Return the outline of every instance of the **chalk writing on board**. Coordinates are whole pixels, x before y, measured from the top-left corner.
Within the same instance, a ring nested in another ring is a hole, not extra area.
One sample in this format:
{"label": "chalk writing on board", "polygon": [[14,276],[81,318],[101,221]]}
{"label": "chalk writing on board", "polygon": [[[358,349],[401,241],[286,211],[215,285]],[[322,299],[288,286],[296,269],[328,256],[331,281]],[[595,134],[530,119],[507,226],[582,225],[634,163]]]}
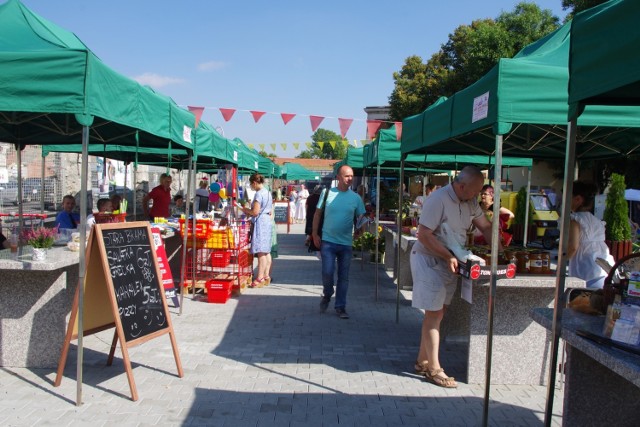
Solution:
{"label": "chalk writing on board", "polygon": [[119,315],[126,340],[129,341],[168,327],[167,317],[161,295],[163,291],[154,263],[150,237],[146,226],[128,229],[112,229],[103,231],[103,239],[110,273],[114,288]]}
{"label": "chalk writing on board", "polygon": [[288,203],[275,203],[274,206],[274,218],[276,223],[279,224],[285,223],[285,224],[289,221],[288,208]]}

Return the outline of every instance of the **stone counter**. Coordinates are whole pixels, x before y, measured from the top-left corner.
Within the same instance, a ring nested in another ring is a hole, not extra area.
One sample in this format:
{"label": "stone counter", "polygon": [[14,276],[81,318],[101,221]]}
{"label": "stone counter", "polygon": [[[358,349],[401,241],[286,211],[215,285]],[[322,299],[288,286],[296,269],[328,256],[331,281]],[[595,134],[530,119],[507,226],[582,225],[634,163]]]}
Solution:
{"label": "stone counter", "polygon": [[[497,283],[494,311],[492,369],[491,384],[522,384],[545,385],[548,377],[548,358],[550,354],[550,341],[547,331],[530,319],[529,312],[536,307],[554,307],[556,276],[521,275],[514,279],[500,279]],[[489,281],[473,285],[473,305],[461,299],[459,287],[444,317],[441,327],[441,339],[446,342],[463,343],[468,348],[467,383],[480,384],[485,382],[486,351],[488,324],[488,310],[490,287]],[[584,287],[584,281],[567,276],[565,287]]]}
{"label": "stone counter", "polygon": [[7,250],[0,251],[0,292],[2,296],[0,300],[0,366],[40,368],[56,368],[59,359],[79,273],[79,253],[70,251],[65,247],[56,247],[49,250],[46,261],[36,262],[31,261],[31,247],[22,247],[18,253],[12,253]]}
{"label": "stone counter", "polygon": [[[580,329],[601,335],[604,316],[591,316],[568,309],[563,311],[560,335],[565,342],[567,351],[563,408],[563,426],[607,425],[626,426],[639,426],[640,414],[637,404],[640,400],[640,356],[629,352],[603,345],[577,335],[576,331]],[[531,317],[546,329],[552,330],[553,308],[536,308],[531,311]]]}
{"label": "stone counter", "polygon": [[[401,289],[410,290],[413,288],[413,283],[410,266],[410,258],[411,250],[417,238],[405,235],[401,235],[400,248],[400,268],[394,272],[394,280],[401,285]],[[384,261],[385,269],[390,270],[394,270],[398,248],[396,240],[397,236],[396,232],[386,227],[383,229],[383,236],[385,239],[385,257]]]}

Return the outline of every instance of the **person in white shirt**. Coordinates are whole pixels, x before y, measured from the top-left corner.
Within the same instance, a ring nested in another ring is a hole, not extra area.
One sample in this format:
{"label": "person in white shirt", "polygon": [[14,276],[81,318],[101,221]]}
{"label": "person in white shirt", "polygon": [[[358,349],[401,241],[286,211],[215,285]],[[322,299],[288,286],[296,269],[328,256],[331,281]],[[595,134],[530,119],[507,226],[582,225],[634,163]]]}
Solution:
{"label": "person in white shirt", "polygon": [[296,203],[296,214],[295,216],[296,222],[304,223],[306,218],[306,201],[309,196],[309,193],[304,184],[300,188]]}

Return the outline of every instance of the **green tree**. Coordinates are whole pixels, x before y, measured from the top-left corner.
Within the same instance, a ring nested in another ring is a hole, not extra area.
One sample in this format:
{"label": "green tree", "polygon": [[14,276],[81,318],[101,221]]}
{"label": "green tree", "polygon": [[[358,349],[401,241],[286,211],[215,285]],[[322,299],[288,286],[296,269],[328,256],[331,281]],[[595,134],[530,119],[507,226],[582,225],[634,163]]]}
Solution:
{"label": "green tree", "polygon": [[609,0],[562,0],[562,4],[563,10],[571,10],[571,11],[564,21],[570,20],[575,14],[600,4],[604,3]]}
{"label": "green tree", "polygon": [[262,150],[261,150],[257,152],[259,155],[265,158],[268,158],[273,159],[278,157],[277,154],[272,153],[268,154],[266,151]]}
{"label": "green tree", "polygon": [[389,98],[392,120],[401,120],[408,116],[420,113],[442,96],[450,96],[473,83],[483,76],[503,57],[513,57],[520,49],[556,29],[560,20],[552,14],[550,10],[543,10],[533,3],[522,2],[517,4],[512,12],[504,12],[495,19],[474,20],[470,25],[461,25],[450,35],[448,41],[442,45],[440,51],[432,55],[427,63],[423,63],[420,56],[412,56],[407,58],[401,70],[393,74],[394,88]]}
{"label": "green tree", "polygon": [[312,136],[312,145],[310,149],[302,151],[296,158],[330,159],[339,160],[346,158],[346,147],[341,136],[330,130],[319,128]]}

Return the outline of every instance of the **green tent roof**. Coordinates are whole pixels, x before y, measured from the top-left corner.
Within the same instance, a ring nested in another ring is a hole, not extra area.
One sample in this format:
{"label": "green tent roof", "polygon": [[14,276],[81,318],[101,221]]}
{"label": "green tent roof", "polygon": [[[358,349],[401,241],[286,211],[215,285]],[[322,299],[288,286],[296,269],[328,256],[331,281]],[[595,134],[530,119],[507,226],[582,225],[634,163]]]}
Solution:
{"label": "green tent roof", "polygon": [[194,127],[194,115],[176,106],[170,98],[163,96],[112,70],[96,57],[90,49],[72,33],[59,27],[32,12],[17,0],[9,0],[0,6],[0,112],[4,112],[0,121],[8,125],[0,127],[0,140],[20,144],[80,143],[83,124],[90,127],[90,139],[101,143],[127,145],[165,146],[170,139],[188,149],[192,144],[183,138],[185,126]]}
{"label": "green tent roof", "polygon": [[[502,58],[493,69],[474,84],[460,91],[445,101],[430,107],[418,117],[407,118],[403,123],[402,152],[478,153],[488,155],[495,151],[495,135],[504,135],[503,155],[543,158],[560,158],[565,156],[566,128],[568,108],[567,101],[569,38],[570,23],[528,46],[512,59]],[[588,108],[579,120],[580,132],[578,136],[577,158],[598,158],[624,155],[635,149],[640,141],[640,131],[628,128],[640,126],[640,116],[633,108],[621,107],[594,106]],[[448,136],[442,127],[448,122],[450,127]]]}
{"label": "green tent roof", "polygon": [[319,179],[319,173],[309,170],[297,163],[290,162],[284,164],[281,168],[281,178],[288,181],[303,180],[312,180]]}
{"label": "green tent roof", "polygon": [[569,98],[570,108],[569,119],[580,112],[577,103],[588,104],[617,105],[637,105],[640,98],[640,56],[637,54],[640,48],[640,39],[637,26],[640,21],[640,2],[636,1],[612,0],[575,15],[571,27],[571,40],[569,58]]}

